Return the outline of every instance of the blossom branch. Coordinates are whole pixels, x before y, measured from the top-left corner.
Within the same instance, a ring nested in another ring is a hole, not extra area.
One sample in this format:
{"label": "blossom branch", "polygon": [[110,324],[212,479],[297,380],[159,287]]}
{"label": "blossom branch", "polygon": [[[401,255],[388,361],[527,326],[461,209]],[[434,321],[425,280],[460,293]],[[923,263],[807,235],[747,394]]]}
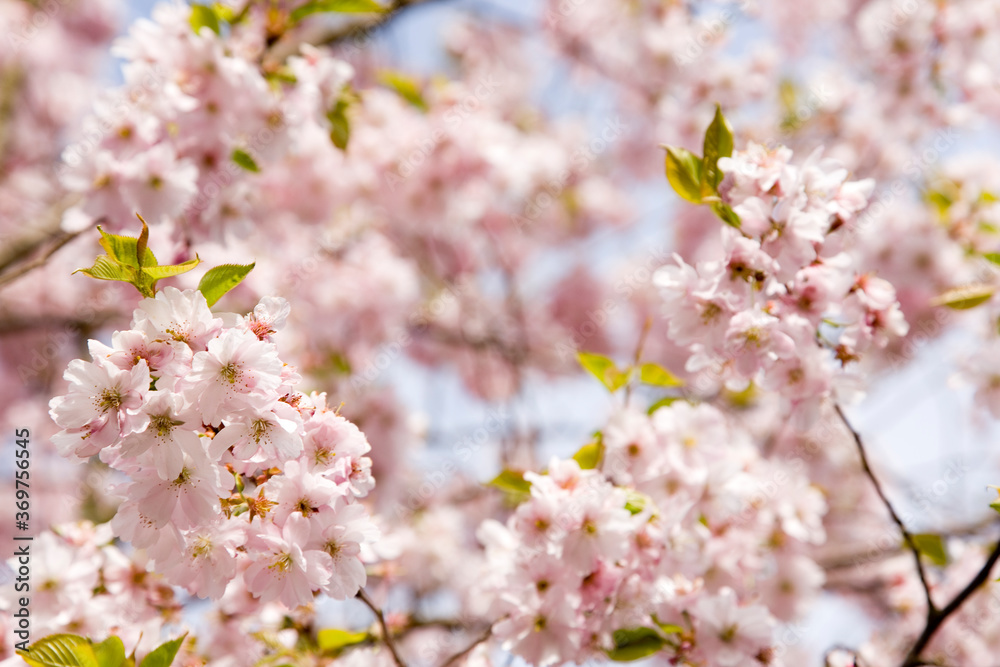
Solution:
{"label": "blossom branch", "polygon": [[357,596],[372,612],[376,617],[382,633],[384,643],[390,652],[397,667],[406,667],[406,663],[403,661],[398,652],[393,639],[386,623],[383,611],[378,607],[364,589],[362,588],[358,591]]}
{"label": "blossom branch", "polygon": [[869,463],[861,436],[852,426],[839,405],[834,402],[834,408],[842,421],[854,438],[861,461],[864,472],[871,481],[880,499],[889,512],[892,519],[902,533],[905,542],[913,555],[917,570],[926,597],[928,625],[935,615],[939,613],[937,608],[933,601],[928,581],[920,553],[912,534],[907,529],[883,490]]}
{"label": "blossom branch", "polygon": [[972,594],[987,581],[994,566],[1000,558],[1000,541],[998,541],[981,569],[965,588],[961,591],[940,611],[936,610],[928,616],[928,620],[923,631],[903,662],[903,667],[916,667],[925,663],[920,659],[920,654],[950,615],[957,611]]}

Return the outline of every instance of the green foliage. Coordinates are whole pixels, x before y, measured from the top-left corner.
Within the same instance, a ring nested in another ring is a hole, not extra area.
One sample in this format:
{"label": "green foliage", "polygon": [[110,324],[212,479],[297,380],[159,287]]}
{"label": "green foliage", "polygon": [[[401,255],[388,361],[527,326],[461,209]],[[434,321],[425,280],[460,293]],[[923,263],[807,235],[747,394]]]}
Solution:
{"label": "green foliage", "polygon": [[941,536],[936,534],[925,533],[912,535],[913,541],[918,551],[929,559],[936,565],[942,567],[947,566],[949,559],[944,541]]}
{"label": "green foliage", "polygon": [[678,147],[666,147],[666,174],[669,182],[677,194],[689,202],[696,204],[702,204],[701,182],[702,178],[702,161],[689,150]]}
{"label": "green foliage", "polygon": [[357,100],[357,96],[351,91],[347,89],[340,97],[332,109],[327,114],[327,118],[331,125],[330,136],[332,143],[338,148],[345,151],[349,142],[351,129],[348,114],[349,109]]}
{"label": "green foliage", "polygon": [[642,512],[651,501],[647,495],[632,489],[626,489],[627,499],[625,507],[632,515]]}
{"label": "green foliage", "polygon": [[666,643],[665,639],[654,629],[645,627],[637,627],[639,628],[618,630],[613,633],[614,648],[605,652],[611,660],[624,662],[637,660],[651,655],[659,651]]}
{"label": "green foliage", "polygon": [[387,8],[373,0],[315,0],[299,7],[291,12],[291,19],[296,22],[312,14],[328,12],[347,13],[383,13]]}
{"label": "green foliage", "polygon": [[99,667],[91,647],[91,643],[86,638],[70,634],[57,634],[45,637],[29,646],[27,651],[17,649],[17,654],[23,658],[26,663],[32,667]]}
{"label": "green foliage", "polygon": [[646,384],[664,387],[672,387],[681,386],[685,383],[680,379],[658,364],[652,363],[644,363],[640,369],[640,381]]}
{"label": "green foliage", "polygon": [[960,310],[970,309],[989,301],[997,289],[993,286],[986,284],[971,284],[953,288],[949,290],[932,300],[931,304],[937,306],[946,306],[953,309]]}
{"label": "green foliage", "polygon": [[582,366],[595,377],[612,393],[618,390],[628,382],[630,375],[630,369],[619,370],[614,361],[605,356],[593,353],[579,352],[578,359]]}
{"label": "green foliage", "polygon": [[718,160],[723,157],[731,157],[734,146],[734,139],[731,127],[717,104],[715,114],[712,121],[706,130],[703,141],[703,156],[699,157],[690,151],[681,147],[663,146],[666,150],[666,176],[674,191],[685,200],[695,204],[709,204],[716,215],[728,225],[740,228],[740,219],[733,209],[721,200],[717,189],[724,176],[718,167]]}
{"label": "green foliage", "polygon": [[505,469],[486,485],[499,489],[505,493],[511,504],[518,504],[527,499],[530,492],[531,483],[524,479],[523,473],[509,469]]}
{"label": "green foliage", "polygon": [[178,638],[160,645],[146,656],[138,667],[170,667],[188,633],[186,633]]}
{"label": "green foliage", "polygon": [[127,660],[123,643],[120,638],[112,636],[99,644],[93,646],[93,651],[97,664],[101,667],[125,667]]}
{"label": "green foliage", "polygon": [[142,217],[138,216],[143,225],[141,234],[136,238],[108,233],[98,227],[101,236],[100,244],[107,254],[96,257],[93,267],[75,271],[96,279],[126,282],[133,285],[143,296],[150,297],[155,294],[157,281],[163,278],[175,276],[189,271],[200,264],[199,257],[177,265],[160,266],[151,250],[147,247],[148,237],[148,227]]}
{"label": "green foliage", "polygon": [[207,27],[217,34],[221,33],[220,32],[219,14],[218,16],[215,6],[210,6],[199,4],[192,4],[189,22],[194,32],[199,34],[201,27]]}
{"label": "green foliage", "polygon": [[675,402],[682,399],[678,397],[664,397],[653,403],[647,410],[647,414],[651,415],[659,409],[663,407],[667,407],[671,405]]}
{"label": "green foliage", "polygon": [[349,646],[364,642],[370,637],[367,632],[353,632],[332,628],[320,630],[317,635],[317,640],[320,650],[326,652],[335,652]]}
{"label": "green foliage", "polygon": [[391,70],[382,70],[377,74],[377,79],[381,84],[391,88],[404,99],[419,110],[426,112],[429,108],[423,96],[420,85],[416,79],[397,71]]}
{"label": "green foliage", "polygon": [[260,168],[250,154],[242,149],[237,148],[232,151],[231,160],[244,169],[251,172],[256,173],[260,172]]}
{"label": "green foliage", "polygon": [[[120,638],[113,636],[96,645],[88,638],[71,634],[55,634],[43,638],[35,642],[26,650],[16,650],[30,667],[125,667],[135,664],[133,660],[126,657],[124,646]],[[170,667],[187,634],[177,639],[166,642],[147,655],[138,667]]]}
{"label": "green foliage", "polygon": [[701,173],[701,192],[703,199],[718,194],[718,186],[721,182],[723,177],[717,166],[718,159],[722,157],[731,157],[734,145],[734,140],[732,130],[722,113],[720,105],[716,105],[715,115],[705,134],[703,144],[703,163]]}
{"label": "green foliage", "polygon": [[[192,270],[202,262],[198,257],[176,265],[159,265],[153,252],[147,247],[148,237],[148,227],[145,221],[137,214],[143,225],[141,234],[136,238],[108,233],[98,227],[101,236],[100,244],[107,254],[98,256],[92,268],[74,270],[96,279],[119,281],[131,284],[145,297],[155,297],[157,282],[162,279],[176,276]],[[198,287],[211,307],[224,295],[240,283],[254,267],[254,263],[247,265],[222,265],[209,270],[201,280]]]}
{"label": "green foliage", "polygon": [[604,448],[602,434],[596,431],[594,441],[590,442],[579,449],[572,457],[578,464],[581,469],[594,469],[599,466],[603,458]]}
{"label": "green foliage", "polygon": [[219,266],[209,270],[199,282],[198,289],[204,295],[209,306],[213,305],[223,296],[238,285],[249,273],[254,268],[255,262],[248,265],[240,265],[228,264]]}

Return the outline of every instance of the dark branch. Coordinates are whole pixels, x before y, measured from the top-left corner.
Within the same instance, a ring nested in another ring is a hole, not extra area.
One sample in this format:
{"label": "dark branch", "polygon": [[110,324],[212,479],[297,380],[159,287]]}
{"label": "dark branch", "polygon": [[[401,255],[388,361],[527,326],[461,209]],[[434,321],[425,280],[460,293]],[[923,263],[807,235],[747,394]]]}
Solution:
{"label": "dark branch", "polygon": [[869,463],[861,436],[852,426],[838,404],[834,403],[834,408],[844,424],[853,436],[859,453],[863,469],[865,473],[871,481],[880,499],[889,512],[892,519],[901,532],[908,548],[912,552],[918,574],[924,591],[927,604],[927,617],[929,622],[938,612],[931,595],[930,588],[920,553],[913,536],[907,529],[884,492]]}
{"label": "dark branch", "polygon": [[382,638],[386,646],[390,652],[397,667],[406,667],[405,663],[401,658],[398,652],[393,639],[388,629],[383,612],[372,600],[364,589],[359,589],[357,596],[373,613],[376,617],[382,633]]}
{"label": "dark branch", "polygon": [[926,647],[937,631],[950,615],[957,611],[972,594],[987,581],[994,566],[1000,558],[1000,541],[994,547],[986,562],[977,574],[962,591],[957,594],[944,608],[931,615],[923,631],[903,662],[903,667],[915,667],[926,664],[920,658],[920,654]]}

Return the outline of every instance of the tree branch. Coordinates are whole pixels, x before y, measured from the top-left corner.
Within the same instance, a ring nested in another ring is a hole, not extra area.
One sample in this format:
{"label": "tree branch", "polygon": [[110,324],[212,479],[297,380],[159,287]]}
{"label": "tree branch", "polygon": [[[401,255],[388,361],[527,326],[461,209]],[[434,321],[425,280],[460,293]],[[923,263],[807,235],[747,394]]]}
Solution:
{"label": "tree branch", "polygon": [[364,589],[359,589],[357,596],[373,613],[376,617],[382,632],[384,642],[391,654],[397,667],[406,667],[405,663],[401,658],[398,652],[393,639],[388,629],[383,612],[373,601]]}
{"label": "tree branch", "polygon": [[923,631],[903,662],[903,667],[915,667],[926,664],[920,658],[920,654],[949,616],[959,609],[964,602],[989,578],[991,570],[1000,558],[1000,541],[998,541],[982,568],[967,586],[960,592],[942,609],[930,615]]}
{"label": "tree branch", "polygon": [[880,499],[889,512],[892,519],[902,533],[905,542],[913,555],[919,577],[924,591],[927,604],[927,618],[929,623],[938,612],[931,595],[930,588],[919,550],[912,535],[907,529],[882,489],[881,485],[870,466],[861,436],[852,426],[838,404],[834,402],[834,408],[842,421],[854,438],[864,471],[872,483]]}
{"label": "tree branch", "polygon": [[432,0],[393,0],[381,14],[359,14],[346,19],[333,28],[316,21],[308,22],[303,28],[290,31],[273,45],[267,55],[268,64],[281,63],[289,56],[297,52],[301,44],[310,44],[314,46],[327,46],[353,41],[359,47],[369,40],[374,32],[381,28],[404,9],[431,1]]}
{"label": "tree branch", "polygon": [[464,649],[448,658],[440,667],[450,667],[466,656],[478,646],[489,639],[492,636],[493,624],[490,624],[484,632],[484,633]]}

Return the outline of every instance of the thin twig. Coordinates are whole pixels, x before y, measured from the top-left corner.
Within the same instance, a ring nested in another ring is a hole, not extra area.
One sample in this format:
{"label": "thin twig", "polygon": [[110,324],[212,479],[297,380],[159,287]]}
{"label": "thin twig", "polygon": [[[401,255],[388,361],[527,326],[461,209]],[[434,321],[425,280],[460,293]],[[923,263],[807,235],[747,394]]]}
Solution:
{"label": "thin twig", "polygon": [[82,230],[73,232],[63,232],[57,235],[54,242],[43,252],[36,259],[16,265],[10,270],[0,276],[0,287],[16,280],[31,271],[44,265],[52,255],[79,235]]}
{"label": "thin twig", "polygon": [[926,598],[928,623],[938,611],[933,601],[928,581],[919,550],[912,535],[907,529],[884,492],[869,463],[861,436],[852,426],[838,404],[834,402],[834,408],[844,424],[853,436],[859,453],[863,469],[871,481],[880,499],[889,512],[892,519],[900,530],[907,545],[913,555],[918,573]]}
{"label": "thin twig", "polygon": [[382,632],[384,642],[391,654],[397,667],[406,667],[405,663],[401,658],[398,652],[393,639],[388,629],[383,612],[373,601],[364,589],[359,589],[357,596],[373,613],[376,617]]}
{"label": "thin twig", "polygon": [[486,641],[491,637],[493,629],[493,623],[484,631],[484,633],[464,649],[448,658],[440,667],[451,667],[481,644]]}
{"label": "thin twig", "polygon": [[929,618],[923,631],[903,662],[903,667],[916,667],[927,663],[920,659],[920,654],[931,640],[936,632],[949,616],[959,609],[964,602],[981,586],[987,581],[994,566],[1000,558],[1000,541],[994,547],[986,562],[977,574],[962,591],[957,594],[943,609],[934,612]]}

